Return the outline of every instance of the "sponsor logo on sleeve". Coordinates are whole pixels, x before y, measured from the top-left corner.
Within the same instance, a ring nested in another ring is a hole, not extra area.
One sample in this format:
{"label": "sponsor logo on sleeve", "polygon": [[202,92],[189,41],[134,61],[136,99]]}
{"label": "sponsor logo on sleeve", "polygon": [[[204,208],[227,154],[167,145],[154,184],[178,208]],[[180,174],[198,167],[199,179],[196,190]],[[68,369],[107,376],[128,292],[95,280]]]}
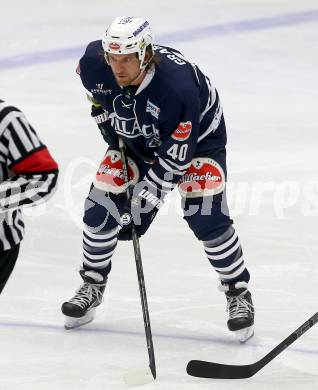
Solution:
{"label": "sponsor logo on sleeve", "polygon": [[179,141],[183,141],[187,140],[190,136],[192,129],[192,122],[190,121],[186,121],[188,122],[181,122],[178,126],[176,130],[172,133],[171,137],[175,140]]}
{"label": "sponsor logo on sleeve", "polygon": [[[112,91],[111,89],[102,89],[104,88],[104,84],[100,83],[96,83],[96,88],[93,88],[90,90],[93,95],[98,95],[96,94],[103,95],[111,95]],[[88,95],[88,100],[92,102],[94,104],[96,104],[96,102],[93,97]]]}

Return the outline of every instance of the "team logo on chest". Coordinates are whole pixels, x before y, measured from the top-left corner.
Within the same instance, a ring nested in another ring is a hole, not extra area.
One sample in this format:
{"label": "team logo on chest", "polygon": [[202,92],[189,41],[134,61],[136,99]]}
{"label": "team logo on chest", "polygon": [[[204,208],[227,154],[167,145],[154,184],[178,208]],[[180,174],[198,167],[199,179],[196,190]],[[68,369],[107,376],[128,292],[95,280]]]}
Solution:
{"label": "team logo on chest", "polygon": [[128,138],[132,138],[143,137],[147,139],[146,145],[150,147],[155,147],[158,143],[153,140],[159,140],[159,132],[154,123],[148,124],[140,124],[137,118],[136,111],[136,100],[133,98],[128,99],[124,99],[122,95],[119,95],[114,98],[113,105],[114,112],[109,116],[111,123],[117,134],[121,135]]}

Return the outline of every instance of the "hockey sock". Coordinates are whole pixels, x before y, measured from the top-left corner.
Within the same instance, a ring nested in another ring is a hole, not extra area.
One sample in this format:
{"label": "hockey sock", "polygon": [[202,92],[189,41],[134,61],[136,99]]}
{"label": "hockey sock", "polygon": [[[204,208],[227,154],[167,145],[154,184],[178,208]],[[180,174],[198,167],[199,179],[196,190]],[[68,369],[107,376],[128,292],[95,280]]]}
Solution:
{"label": "hockey sock", "polygon": [[83,233],[83,266],[85,270],[93,270],[101,274],[106,277],[111,267],[111,258],[115,250],[117,243],[117,239],[118,229],[117,227],[111,230],[102,232],[94,233],[89,230],[85,225]]}
{"label": "hockey sock", "polygon": [[202,242],[209,261],[219,275],[221,281],[225,283],[234,283],[237,281],[244,281],[248,283],[250,276],[245,266],[241,244],[233,226],[230,226],[227,231],[220,236],[212,240]]}

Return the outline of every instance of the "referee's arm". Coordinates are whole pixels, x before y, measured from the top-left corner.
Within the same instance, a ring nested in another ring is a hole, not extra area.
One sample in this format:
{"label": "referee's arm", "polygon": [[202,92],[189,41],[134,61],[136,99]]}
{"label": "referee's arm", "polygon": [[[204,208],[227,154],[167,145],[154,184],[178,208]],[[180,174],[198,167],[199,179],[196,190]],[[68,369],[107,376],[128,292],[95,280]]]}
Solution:
{"label": "referee's arm", "polygon": [[5,157],[7,167],[11,173],[11,177],[0,183],[0,211],[5,211],[15,209],[24,206],[31,206],[36,205],[45,201],[53,194],[57,186],[58,170],[58,165],[50,154],[47,148],[40,140],[35,131],[26,119],[23,113],[14,107],[10,107],[7,113],[6,120],[1,122],[7,124],[0,138],[0,159]]}

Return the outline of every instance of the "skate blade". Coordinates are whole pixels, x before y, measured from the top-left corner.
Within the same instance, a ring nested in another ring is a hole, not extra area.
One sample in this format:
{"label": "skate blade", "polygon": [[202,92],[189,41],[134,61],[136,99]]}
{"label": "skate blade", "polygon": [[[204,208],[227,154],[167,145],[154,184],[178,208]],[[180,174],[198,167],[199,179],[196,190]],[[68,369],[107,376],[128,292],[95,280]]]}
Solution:
{"label": "skate blade", "polygon": [[74,317],[65,316],[65,321],[64,328],[67,330],[73,329],[87,324],[93,321],[94,320],[95,312],[95,308],[94,308],[87,312],[85,316],[81,317],[78,318]]}
{"label": "skate blade", "polygon": [[253,337],[254,333],[254,328],[254,327],[252,326],[232,332],[234,333],[236,338],[242,343],[246,342],[248,340],[252,337]]}

